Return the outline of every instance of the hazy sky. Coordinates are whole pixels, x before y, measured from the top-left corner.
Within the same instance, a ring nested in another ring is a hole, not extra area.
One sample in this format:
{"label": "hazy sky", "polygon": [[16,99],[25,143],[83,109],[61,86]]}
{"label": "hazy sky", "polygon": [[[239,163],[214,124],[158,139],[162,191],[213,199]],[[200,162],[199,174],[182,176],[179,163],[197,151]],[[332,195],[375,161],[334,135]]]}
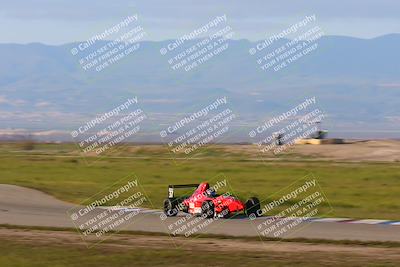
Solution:
{"label": "hazy sky", "polygon": [[87,0],[83,1],[71,0],[0,0],[0,43],[19,43],[40,42],[50,44],[60,44],[69,42],[85,40],[122,20],[129,15],[138,14],[140,23],[147,33],[147,40],[161,40],[178,37],[206,23],[216,16],[226,14],[228,18],[228,22],[235,32],[235,39],[242,39],[259,40],[264,39],[269,35],[280,31],[301,19],[306,15],[316,14],[318,23],[327,35],[340,35],[369,38],[391,33],[400,33],[400,0],[394,0],[295,0],[265,1],[181,0],[145,0],[141,1],[121,0]]}

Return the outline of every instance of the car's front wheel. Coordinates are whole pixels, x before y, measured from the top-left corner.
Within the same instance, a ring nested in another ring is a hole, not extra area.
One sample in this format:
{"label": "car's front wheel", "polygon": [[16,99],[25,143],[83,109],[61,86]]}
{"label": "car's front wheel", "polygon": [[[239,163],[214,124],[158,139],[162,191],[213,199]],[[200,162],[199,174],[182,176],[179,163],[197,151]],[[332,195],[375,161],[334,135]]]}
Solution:
{"label": "car's front wheel", "polygon": [[261,216],[261,212],[259,199],[255,197],[251,197],[250,199],[246,201],[245,206],[245,212],[248,217],[257,217]]}

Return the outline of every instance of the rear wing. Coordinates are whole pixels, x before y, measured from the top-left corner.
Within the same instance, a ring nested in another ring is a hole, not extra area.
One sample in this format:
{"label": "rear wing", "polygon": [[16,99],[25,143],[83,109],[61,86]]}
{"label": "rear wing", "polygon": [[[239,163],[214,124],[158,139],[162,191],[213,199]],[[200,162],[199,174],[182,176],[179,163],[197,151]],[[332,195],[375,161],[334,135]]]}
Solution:
{"label": "rear wing", "polygon": [[168,188],[168,198],[174,198],[174,189],[177,188],[196,188],[200,185],[198,184],[184,184],[180,185],[169,185]]}

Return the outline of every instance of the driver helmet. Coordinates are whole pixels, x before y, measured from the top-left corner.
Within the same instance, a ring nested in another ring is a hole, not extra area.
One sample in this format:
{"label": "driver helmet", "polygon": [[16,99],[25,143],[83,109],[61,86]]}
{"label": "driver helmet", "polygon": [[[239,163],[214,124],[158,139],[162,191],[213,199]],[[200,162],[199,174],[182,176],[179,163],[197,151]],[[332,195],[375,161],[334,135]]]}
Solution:
{"label": "driver helmet", "polygon": [[214,188],[212,187],[210,187],[210,188],[206,190],[206,193],[208,197],[216,197],[216,192]]}

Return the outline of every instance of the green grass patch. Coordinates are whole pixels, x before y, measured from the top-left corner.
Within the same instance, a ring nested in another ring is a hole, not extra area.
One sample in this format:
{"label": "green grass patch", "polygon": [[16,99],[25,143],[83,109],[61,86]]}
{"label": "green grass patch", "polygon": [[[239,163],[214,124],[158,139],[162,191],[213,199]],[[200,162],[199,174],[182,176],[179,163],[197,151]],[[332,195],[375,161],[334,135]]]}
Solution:
{"label": "green grass patch", "polygon": [[[330,203],[333,209],[329,216],[342,217],[387,219],[400,220],[400,201],[400,165],[396,163],[352,163],[320,161],[274,161],[268,162],[248,160],[237,155],[231,158],[220,156],[219,148],[211,152],[212,148],[207,148],[207,154],[212,155],[202,158],[180,162],[178,166],[172,160],[167,158],[167,151],[158,151],[153,148],[138,148],[140,157],[134,158],[139,155],[125,149],[124,158],[110,155],[87,166],[87,162],[74,152],[73,145],[61,144],[59,151],[56,144],[35,144],[35,149],[21,152],[10,144],[1,144],[0,149],[0,183],[13,184],[35,188],[53,195],[58,198],[75,203],[79,203],[132,173],[136,174],[155,208],[161,208],[163,199],[167,196],[167,184],[197,183],[209,180],[218,175],[225,174],[235,194],[244,199],[254,195],[263,200],[270,200],[272,195],[306,175],[312,174],[316,178]],[[321,215],[330,208],[322,206]]]}

